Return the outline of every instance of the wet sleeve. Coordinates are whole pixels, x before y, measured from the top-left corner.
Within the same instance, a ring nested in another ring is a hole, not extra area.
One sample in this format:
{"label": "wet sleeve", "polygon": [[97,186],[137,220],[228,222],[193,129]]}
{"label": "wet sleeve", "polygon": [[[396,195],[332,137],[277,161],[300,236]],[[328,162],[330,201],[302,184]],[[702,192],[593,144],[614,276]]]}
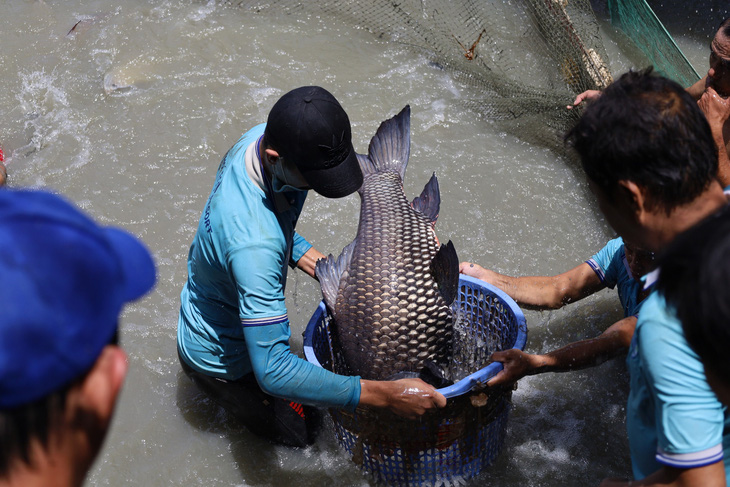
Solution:
{"label": "wet sleeve", "polygon": [[305,238],[301,236],[295,231],[293,237],[292,253],[290,265],[294,268],[300,259],[312,246]]}
{"label": "wet sleeve", "polygon": [[344,408],[353,412],[360,400],[360,378],[338,375],[310,363],[294,355],[289,348],[290,329],[288,322],[280,324],[244,328],[244,334],[255,376],[262,390],[271,395],[292,400],[309,405]]}
{"label": "wet sleeve", "polygon": [[623,246],[623,241],[620,237],[610,241],[597,253],[588,260],[586,262],[594,271],[604,285],[612,289],[614,288],[618,280],[620,268],[623,264],[621,258]]}
{"label": "wet sleeve", "polygon": [[713,393],[706,381],[703,367],[698,357],[689,347],[681,330],[681,325],[670,315],[668,321],[654,321],[650,317],[639,330],[639,352],[647,381],[652,391],[657,434],[657,445],[656,460],[663,464],[680,468],[691,468],[703,466],[721,460],[723,456],[722,438],[724,425],[724,409]]}

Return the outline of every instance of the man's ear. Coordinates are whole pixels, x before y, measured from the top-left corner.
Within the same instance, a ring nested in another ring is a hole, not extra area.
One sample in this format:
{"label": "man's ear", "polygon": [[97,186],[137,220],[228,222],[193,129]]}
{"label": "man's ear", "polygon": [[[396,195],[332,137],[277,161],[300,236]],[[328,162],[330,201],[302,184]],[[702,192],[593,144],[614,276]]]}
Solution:
{"label": "man's ear", "polygon": [[635,217],[638,222],[642,222],[646,215],[647,211],[647,199],[642,188],[634,182],[629,180],[621,180],[617,182],[619,186],[618,192],[622,200],[621,204],[633,211]]}
{"label": "man's ear", "polygon": [[92,368],[77,386],[77,399],[81,407],[95,412],[100,420],[108,426],[114,411],[114,408],[128,369],[127,354],[119,347],[115,345],[106,345]]}
{"label": "man's ear", "polygon": [[276,164],[277,161],[280,156],[278,152],[270,148],[269,148],[264,151],[267,157],[266,156],[267,161],[271,164]]}

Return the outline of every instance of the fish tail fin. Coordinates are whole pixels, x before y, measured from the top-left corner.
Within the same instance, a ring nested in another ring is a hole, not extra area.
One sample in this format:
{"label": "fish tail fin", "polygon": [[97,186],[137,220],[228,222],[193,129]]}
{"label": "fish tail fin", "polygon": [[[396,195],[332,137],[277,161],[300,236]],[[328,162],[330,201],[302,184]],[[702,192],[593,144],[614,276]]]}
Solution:
{"label": "fish tail fin", "polygon": [[420,372],[420,378],[429,384],[437,388],[447,387],[453,384],[454,382],[449,376],[444,367],[431,360],[425,360],[423,369]]}
{"label": "fish tail fin", "polygon": [[336,259],[331,253],[326,258],[318,260],[315,265],[315,274],[320,283],[325,303],[329,309],[334,318],[336,300],[341,280],[346,273],[352,259],[355,243],[354,241],[343,249],[342,253]]}
{"label": "fish tail fin", "polygon": [[431,222],[434,226],[439,215],[440,205],[440,194],[438,182],[434,172],[433,175],[425,186],[420,196],[415,198],[412,203],[412,207],[416,210],[422,212]]}
{"label": "fish tail fin", "polygon": [[451,305],[455,299],[458,290],[459,274],[459,260],[452,242],[448,240],[448,243],[441,246],[431,262],[431,272],[447,305]]}
{"label": "fish tail fin", "polygon": [[397,115],[381,123],[375,135],[370,142],[367,156],[359,155],[358,159],[364,176],[377,172],[394,171],[400,174],[402,180],[404,178],[410,152],[410,106],[406,105]]}

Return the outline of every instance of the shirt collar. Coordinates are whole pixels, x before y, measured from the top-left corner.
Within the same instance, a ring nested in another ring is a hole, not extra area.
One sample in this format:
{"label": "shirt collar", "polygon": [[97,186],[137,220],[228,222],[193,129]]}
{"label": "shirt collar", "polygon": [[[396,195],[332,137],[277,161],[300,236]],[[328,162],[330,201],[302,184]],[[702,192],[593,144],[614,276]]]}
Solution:
{"label": "shirt collar", "polygon": [[260,156],[260,146],[263,135],[254,142],[250,144],[246,151],[244,160],[247,174],[252,181],[273,201],[276,212],[282,213],[290,209],[295,202],[295,199],[291,193],[286,192],[282,193],[273,191],[270,178],[264,173],[262,162]]}
{"label": "shirt collar", "polygon": [[658,278],[660,273],[660,268],[656,268],[641,278],[644,283],[643,289],[646,290],[650,288],[654,285]]}

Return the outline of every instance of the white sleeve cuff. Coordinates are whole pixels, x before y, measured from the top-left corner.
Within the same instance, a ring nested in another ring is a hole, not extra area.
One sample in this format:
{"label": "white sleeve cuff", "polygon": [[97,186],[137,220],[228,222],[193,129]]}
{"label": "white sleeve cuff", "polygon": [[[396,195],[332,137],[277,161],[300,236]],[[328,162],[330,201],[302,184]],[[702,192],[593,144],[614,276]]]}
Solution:
{"label": "white sleeve cuff", "polygon": [[655,457],[658,462],[670,466],[680,468],[693,468],[700,467],[712,464],[723,459],[723,445],[719,444],[703,451],[682,454],[674,453],[669,453],[659,449]]}

